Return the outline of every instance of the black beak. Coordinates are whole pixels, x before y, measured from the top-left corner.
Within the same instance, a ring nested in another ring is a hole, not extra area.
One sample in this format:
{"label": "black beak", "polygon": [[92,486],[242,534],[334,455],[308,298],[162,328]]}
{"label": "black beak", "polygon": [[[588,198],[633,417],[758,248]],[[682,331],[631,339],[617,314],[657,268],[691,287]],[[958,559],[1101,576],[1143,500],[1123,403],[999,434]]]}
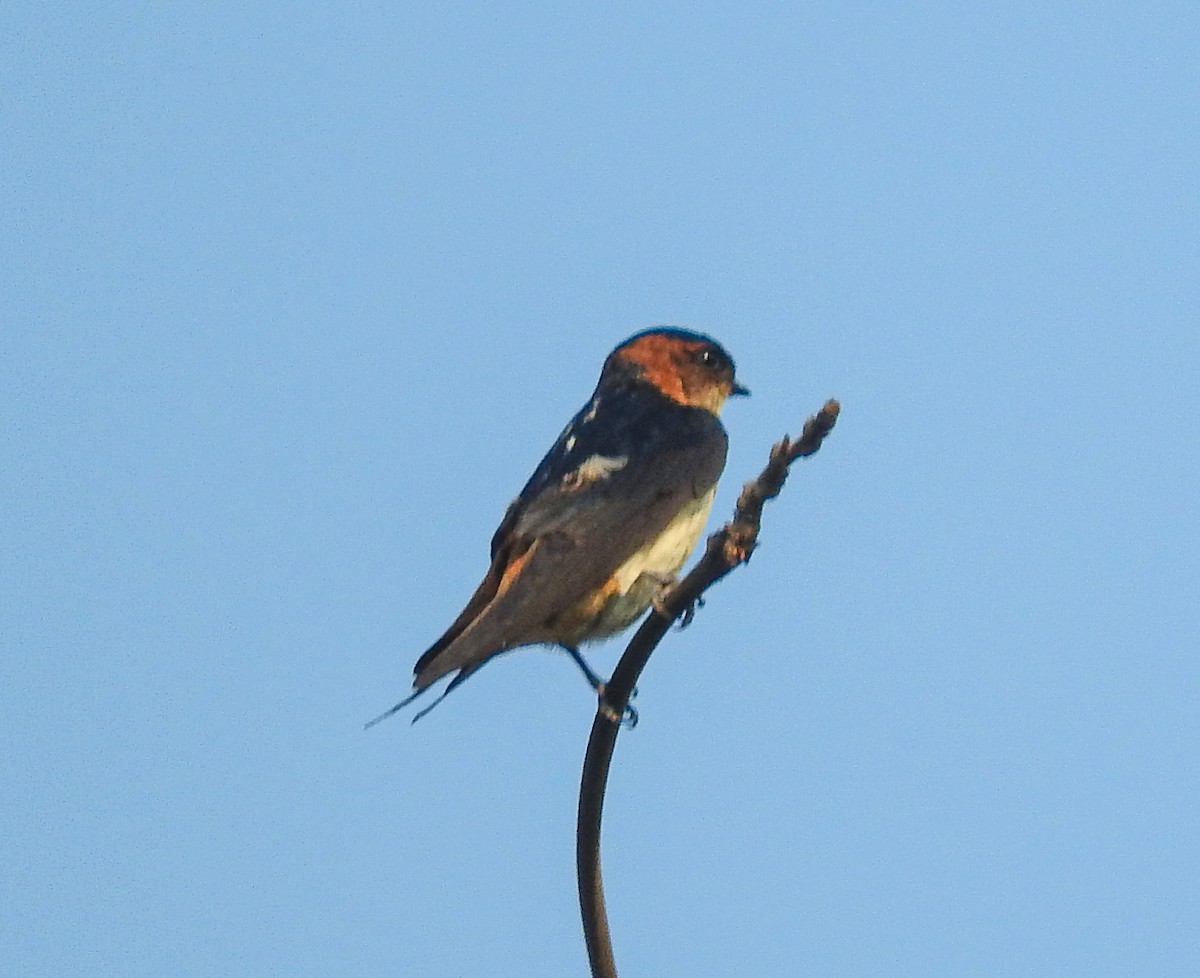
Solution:
{"label": "black beak", "polygon": [[747,387],[735,382],[732,387],[731,392],[731,396],[750,396],[751,392]]}

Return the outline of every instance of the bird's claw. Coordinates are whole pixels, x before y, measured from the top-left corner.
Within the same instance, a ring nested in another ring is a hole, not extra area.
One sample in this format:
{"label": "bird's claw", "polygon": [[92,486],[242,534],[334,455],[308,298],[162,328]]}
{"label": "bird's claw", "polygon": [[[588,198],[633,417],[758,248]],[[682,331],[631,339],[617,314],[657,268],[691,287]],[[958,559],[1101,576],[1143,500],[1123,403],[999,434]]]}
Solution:
{"label": "bird's claw", "polygon": [[703,608],[705,603],[702,596],[697,596],[694,601],[687,606],[680,618],[678,626],[680,630],[687,628],[695,618],[696,612],[699,608]]}
{"label": "bird's claw", "polygon": [[698,596],[686,606],[681,614],[676,615],[666,607],[665,598],[677,582],[677,577],[658,576],[656,579],[659,586],[651,600],[652,605],[657,612],[665,618],[671,619],[678,618],[680,631],[689,626],[694,619],[697,609],[704,607],[704,601],[702,597]]}
{"label": "bird's claw", "polygon": [[665,598],[677,582],[678,578],[673,575],[661,575],[644,572],[653,579],[656,585],[651,601],[652,606],[659,614],[665,618],[671,619],[675,617],[673,613],[666,608]]}
{"label": "bird's claw", "polygon": [[627,703],[620,715],[609,702],[602,687],[599,691],[599,713],[611,722],[625,726],[631,730],[637,726],[639,719],[638,711],[631,705]]}

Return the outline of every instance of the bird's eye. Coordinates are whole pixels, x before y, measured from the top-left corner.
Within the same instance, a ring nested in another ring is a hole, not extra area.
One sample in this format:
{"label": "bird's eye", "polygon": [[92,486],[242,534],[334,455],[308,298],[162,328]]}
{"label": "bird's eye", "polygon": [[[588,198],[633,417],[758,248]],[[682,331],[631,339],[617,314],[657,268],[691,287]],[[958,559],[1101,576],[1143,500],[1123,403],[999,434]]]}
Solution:
{"label": "bird's eye", "polygon": [[710,348],[705,347],[697,350],[693,354],[695,362],[704,366],[712,366],[716,360],[715,352]]}

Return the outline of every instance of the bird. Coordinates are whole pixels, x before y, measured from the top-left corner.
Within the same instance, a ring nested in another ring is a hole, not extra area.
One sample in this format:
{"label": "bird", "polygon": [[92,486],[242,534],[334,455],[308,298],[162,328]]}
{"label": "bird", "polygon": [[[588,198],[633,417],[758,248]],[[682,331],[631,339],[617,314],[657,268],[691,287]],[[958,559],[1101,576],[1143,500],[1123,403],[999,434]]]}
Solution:
{"label": "bird", "polygon": [[728,438],[718,414],[728,397],[750,394],[736,378],[733,359],[717,341],[701,333],[677,327],[656,327],[639,332],[618,345],[605,359],[593,394],[562,431],[504,515],[491,541],[488,572],[454,622],[415,662],[412,694],[367,724],[372,726],[408,706],[444,676],[457,673],[438,698],[414,717],[415,723],[493,657],[519,647],[538,644],[559,645],[569,653],[603,701],[604,684],[580,654],[579,645],[617,634],[639,619],[672,582],[696,545],[705,524],[726,459]]}

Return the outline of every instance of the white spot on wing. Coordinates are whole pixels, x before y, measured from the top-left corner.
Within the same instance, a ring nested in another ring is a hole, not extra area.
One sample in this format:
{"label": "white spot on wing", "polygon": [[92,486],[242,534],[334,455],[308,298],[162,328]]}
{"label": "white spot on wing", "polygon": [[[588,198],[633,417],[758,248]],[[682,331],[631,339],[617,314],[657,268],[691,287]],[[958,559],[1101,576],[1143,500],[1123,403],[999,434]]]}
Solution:
{"label": "white spot on wing", "polygon": [[576,443],[576,436],[572,434],[566,439],[565,444],[565,448],[567,452],[571,451]]}
{"label": "white spot on wing", "polygon": [[628,464],[628,456],[605,456],[597,454],[589,457],[575,469],[565,475],[562,480],[562,484],[567,490],[576,489],[588,484],[607,478],[624,467]]}
{"label": "white spot on wing", "polygon": [[579,478],[586,482],[605,478],[625,467],[628,462],[628,456],[616,456],[610,457],[597,454],[591,456],[582,463],[577,470]]}

